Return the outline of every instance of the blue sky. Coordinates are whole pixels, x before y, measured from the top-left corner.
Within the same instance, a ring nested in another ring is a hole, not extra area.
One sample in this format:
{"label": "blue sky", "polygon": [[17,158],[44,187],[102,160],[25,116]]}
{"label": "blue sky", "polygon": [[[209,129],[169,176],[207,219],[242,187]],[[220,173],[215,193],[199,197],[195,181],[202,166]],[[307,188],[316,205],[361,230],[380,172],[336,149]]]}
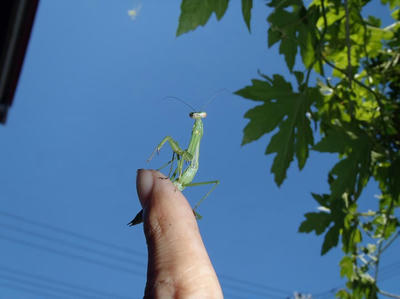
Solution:
{"label": "blue sky", "polygon": [[[287,74],[285,63],[276,48],[267,49],[266,20],[268,10],[263,1],[255,1],[252,20],[252,34],[248,33],[241,16],[239,1],[232,1],[225,17],[219,23],[214,18],[204,27],[176,39],[180,1],[107,1],[103,0],[59,1],[41,0],[17,92],[6,126],[0,128],[1,147],[0,152],[0,256],[0,298],[141,298],[144,290],[147,257],[142,227],[129,228],[125,225],[141,209],[136,195],[135,178],[137,168],[158,168],[170,158],[170,150],[166,148],[148,164],[146,160],[165,135],[171,135],[184,147],[188,142],[192,125],[187,107],[176,101],[161,100],[166,96],[180,97],[198,108],[222,88],[234,91],[247,85],[258,72]],[[198,222],[208,251],[221,281],[226,298],[286,298],[297,291],[314,294],[326,292],[323,296],[313,298],[332,298],[331,288],[343,286],[337,269],[342,251],[338,248],[320,258],[322,238],[296,233],[304,214],[317,208],[309,193],[327,191],[326,174],[335,162],[335,156],[312,153],[304,170],[299,172],[295,163],[290,168],[287,179],[280,189],[275,185],[270,170],[273,157],[263,155],[270,135],[241,148],[242,131],[247,122],[242,116],[255,103],[223,91],[207,108],[197,181],[220,179],[221,183],[199,209],[204,219]],[[390,265],[398,261],[399,244],[395,244],[387,253],[382,262],[388,274],[381,287],[400,294],[396,268]],[[208,190],[207,186],[186,189],[184,193],[193,204]],[[375,205],[376,186],[372,183],[364,193],[365,207]],[[377,2],[370,7],[371,12],[382,17],[385,11]],[[128,16],[127,10],[142,6],[135,21]]]}

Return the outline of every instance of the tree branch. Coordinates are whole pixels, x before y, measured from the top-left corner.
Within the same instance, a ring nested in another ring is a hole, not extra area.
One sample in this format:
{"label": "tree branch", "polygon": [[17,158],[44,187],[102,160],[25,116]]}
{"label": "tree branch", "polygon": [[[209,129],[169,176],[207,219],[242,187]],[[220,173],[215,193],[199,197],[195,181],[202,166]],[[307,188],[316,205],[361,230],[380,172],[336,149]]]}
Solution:
{"label": "tree branch", "polygon": [[350,37],[349,18],[349,14],[348,1],[346,0],[344,0],[345,12],[345,28],[346,34],[347,54],[348,63],[347,70],[347,75],[349,80],[349,84],[351,88],[352,79],[352,75],[351,56],[351,42]]}
{"label": "tree branch", "polygon": [[400,295],[392,294],[388,292],[380,290],[378,292],[383,295],[388,297],[393,298],[400,299]]}
{"label": "tree branch", "polygon": [[379,244],[378,247],[376,258],[377,259],[375,264],[376,268],[375,272],[375,276],[374,278],[376,282],[378,278],[379,269],[380,257],[383,251],[382,249],[383,245],[384,238],[387,228],[389,220],[392,210],[394,207],[394,200],[395,199],[391,198],[390,204],[385,214],[386,221],[382,232],[382,236]]}

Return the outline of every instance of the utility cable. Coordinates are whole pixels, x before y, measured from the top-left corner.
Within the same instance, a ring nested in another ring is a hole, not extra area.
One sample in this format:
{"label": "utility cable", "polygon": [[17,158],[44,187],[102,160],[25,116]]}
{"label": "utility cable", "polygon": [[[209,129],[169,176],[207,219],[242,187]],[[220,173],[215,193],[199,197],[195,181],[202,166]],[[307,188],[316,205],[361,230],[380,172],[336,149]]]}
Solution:
{"label": "utility cable", "polygon": [[17,270],[0,264],[0,275],[2,271],[7,274],[10,274],[27,278],[33,280],[41,281],[49,284],[56,285],[80,291],[86,293],[90,295],[99,296],[107,298],[124,299],[130,299],[130,297],[124,296],[109,292],[101,291],[91,288],[80,285],[69,283],[48,277],[41,275],[28,273],[28,272]]}

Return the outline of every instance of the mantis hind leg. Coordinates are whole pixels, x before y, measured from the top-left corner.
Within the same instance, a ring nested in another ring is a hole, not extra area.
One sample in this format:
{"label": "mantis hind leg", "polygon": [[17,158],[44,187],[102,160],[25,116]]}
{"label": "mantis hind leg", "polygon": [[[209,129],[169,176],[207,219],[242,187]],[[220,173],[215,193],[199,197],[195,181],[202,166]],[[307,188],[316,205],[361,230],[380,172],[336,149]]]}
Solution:
{"label": "mantis hind leg", "polygon": [[198,213],[196,211],[197,209],[200,205],[215,189],[220,182],[218,181],[220,180],[216,180],[212,181],[200,182],[185,184],[184,187],[195,186],[206,185],[211,184],[213,185],[211,189],[196,203],[193,209],[194,214],[196,218],[196,219],[200,219],[203,217]]}

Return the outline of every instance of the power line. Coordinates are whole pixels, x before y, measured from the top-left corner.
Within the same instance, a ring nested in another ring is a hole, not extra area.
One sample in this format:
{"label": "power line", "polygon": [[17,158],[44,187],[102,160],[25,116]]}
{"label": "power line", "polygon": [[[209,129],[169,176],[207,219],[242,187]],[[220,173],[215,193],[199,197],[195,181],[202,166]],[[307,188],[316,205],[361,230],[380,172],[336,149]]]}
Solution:
{"label": "power line", "polygon": [[0,282],[0,286],[10,289],[11,289],[19,291],[26,293],[29,293],[30,295],[35,294],[41,296],[47,296],[45,297],[39,297],[42,298],[61,299],[71,298],[72,297],[68,297],[56,295],[46,292],[32,288],[18,285],[20,284],[9,283],[5,283],[1,281]]}
{"label": "power line", "polygon": [[104,297],[108,298],[123,299],[128,299],[131,297],[122,296],[114,293],[102,291],[75,284],[69,283],[51,278],[42,275],[34,274],[23,271],[17,270],[6,266],[0,265],[0,272],[2,271],[9,274],[25,277],[34,280],[43,281],[49,284],[59,285],[68,288],[75,290],[79,290],[86,293]]}
{"label": "power line", "polygon": [[[52,231],[56,233],[71,236],[81,240],[106,247],[112,251],[116,250],[132,256],[140,255],[145,256],[144,252],[134,251],[127,248],[119,246],[70,231],[51,225],[26,218],[11,213],[5,212],[0,210],[0,216],[6,217],[20,222]],[[38,238],[47,241],[60,244],[68,247],[87,252],[94,253],[119,261],[141,266],[145,267],[145,264],[126,258],[85,246],[68,242],[58,238],[50,237],[47,235],[38,233],[32,230],[23,229],[9,224],[0,223],[0,227]],[[7,241],[42,250],[66,257],[76,259],[115,270],[135,275],[143,276],[144,272],[133,271],[129,268],[118,266],[81,255],[68,253],[63,251],[24,240],[19,239],[0,234],[0,238],[7,240]],[[254,287],[268,292],[279,292],[282,296],[286,296],[292,292],[254,282],[240,279],[222,274],[218,276],[225,281],[230,281],[244,285],[244,287],[236,286],[234,288],[248,291],[255,292]],[[266,295],[266,293],[257,292],[261,294]]]}
{"label": "power line", "polygon": [[105,267],[113,270],[143,277],[143,272],[134,271],[128,268],[119,266],[112,264],[98,261],[98,260],[87,257],[81,255],[68,253],[52,248],[46,246],[40,245],[34,243],[0,234],[0,238],[1,238],[10,242],[16,243],[33,248],[49,252],[66,257],[83,261],[92,264]]}
{"label": "power line", "polygon": [[[247,288],[239,286],[224,282],[225,283],[221,283],[223,287],[225,285],[229,287],[230,289],[244,293],[248,296],[249,295],[255,295],[262,296],[265,298],[278,299],[282,299],[282,296],[278,296],[277,294],[268,293]],[[288,293],[284,294],[287,296]]]}
{"label": "power line", "polygon": [[[400,270],[399,268],[400,264],[400,260],[399,260],[387,265],[382,267],[380,271],[380,275],[379,281],[383,281],[394,278],[395,277],[399,275],[400,275]],[[338,286],[336,287],[331,289],[323,292],[318,293],[314,295],[313,294],[313,298],[323,298],[329,295],[332,295],[341,288],[344,288],[344,286]]]}
{"label": "power line", "polygon": [[270,292],[274,292],[279,293],[282,295],[287,296],[287,294],[291,294],[292,292],[290,291],[277,288],[258,283],[250,281],[240,279],[227,275],[222,274],[218,276],[220,277],[220,278],[228,280],[241,284],[245,284],[254,288],[262,289]]}
{"label": "power line", "polygon": [[237,295],[228,291],[223,291],[224,298],[229,299],[246,299],[246,297],[241,296],[237,296]]}
{"label": "power line", "polygon": [[112,243],[107,242],[89,236],[74,232],[52,225],[51,225],[34,220],[29,219],[24,217],[0,210],[0,216],[6,217],[12,219],[31,225],[39,227],[59,233],[66,235],[89,242],[102,246],[107,247],[111,249],[120,251],[130,255],[138,255],[147,256],[145,253],[132,249],[116,245]]}
{"label": "power line", "polygon": [[[114,264],[106,263],[87,257],[80,255],[67,253],[59,250],[24,240],[18,239],[14,237],[11,237],[0,234],[0,238],[8,241],[26,246],[37,249],[49,252],[66,257],[83,261],[89,263],[104,267],[121,272],[124,272],[130,274],[136,275],[142,277],[145,275],[143,270],[143,272],[134,271],[128,268],[115,265]],[[230,289],[235,290],[239,290],[243,292],[250,293],[256,293],[251,289],[247,289],[233,286],[229,286]],[[268,297],[271,298],[273,297]]]}
{"label": "power line", "polygon": [[329,290],[315,294],[316,295],[312,295],[312,298],[314,299],[319,298],[321,299],[326,297],[329,296],[328,298],[331,298],[335,296],[336,290],[337,292],[340,288],[341,287],[336,287],[334,288],[333,288]]}
{"label": "power line", "polygon": [[134,264],[140,266],[145,267],[146,265],[145,263],[136,261],[129,258],[117,256],[118,255],[111,254],[95,249],[90,248],[86,246],[74,244],[61,239],[56,238],[47,236],[33,231],[24,229],[11,225],[0,222],[0,227],[3,228],[31,236],[37,237],[37,238],[52,242],[53,243],[58,243],[67,247],[68,247],[99,255],[121,262]]}
{"label": "power line", "polygon": [[73,296],[73,298],[92,299],[104,299],[104,297],[100,297],[96,296],[82,294],[81,292],[72,290],[70,289],[62,288],[42,283],[34,282],[33,282],[28,279],[21,278],[8,275],[5,275],[0,273],[0,279],[2,279],[8,281],[20,283],[25,286],[30,286],[48,291],[54,292],[63,295],[69,296]]}
{"label": "power line", "polygon": [[380,272],[380,273],[381,280],[385,280],[389,278],[386,277],[391,276],[389,275],[394,273],[392,272],[398,272],[400,264],[400,260],[399,260],[390,264],[383,266]]}

